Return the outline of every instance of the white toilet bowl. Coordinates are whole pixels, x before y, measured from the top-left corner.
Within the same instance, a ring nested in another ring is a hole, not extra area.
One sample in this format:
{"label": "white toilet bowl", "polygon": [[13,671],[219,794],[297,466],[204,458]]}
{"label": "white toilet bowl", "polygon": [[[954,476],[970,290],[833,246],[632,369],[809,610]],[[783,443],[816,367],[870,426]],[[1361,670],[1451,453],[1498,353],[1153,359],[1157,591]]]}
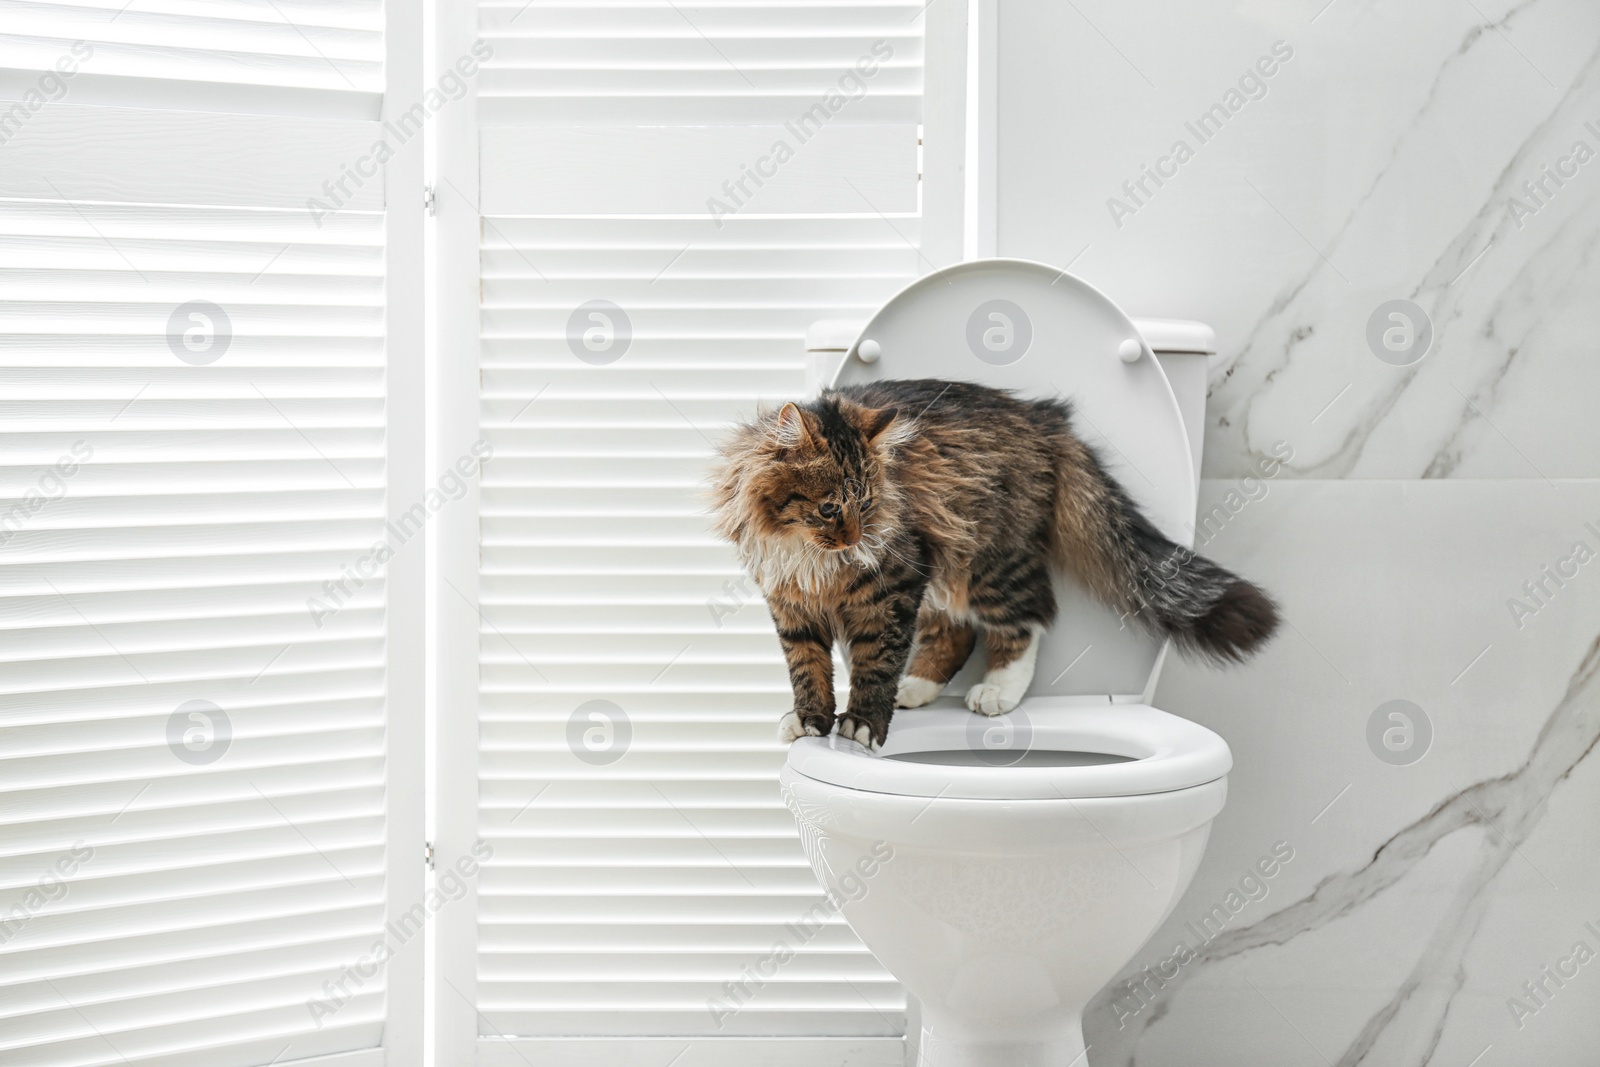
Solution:
{"label": "white toilet bowl", "polygon": [[1063,1067],[1083,1060],[1082,1007],[1132,956],[1171,912],[1198,867],[1212,820],[1223,806],[1231,758],[1224,740],[1205,728],[1143,705],[1087,706],[1046,698],[995,719],[981,719],[949,697],[936,706],[900,713],[879,755],[839,737],[798,739],[780,776],[785,801],[797,818],[808,860],[858,937],[922,1004],[920,1063],[933,1067]]}
{"label": "white toilet bowl", "polygon": [[[1210,730],[1148,706],[1165,650],[1160,642],[1058,581],[1061,618],[1041,640],[1034,683],[1016,711],[992,719],[969,712],[960,700],[976,668],[958,675],[933,705],[897,712],[879,753],[836,737],[795,740],[779,780],[811,865],[857,936],[922,1004],[919,1062],[927,1067],[1066,1067],[1086,1061],[1080,1020],[1083,1006],[1138,950],[1177,904],[1200,862],[1212,820],[1223,807],[1231,756],[1225,742]],[[991,259],[950,268],[913,283],[882,308],[844,351],[833,381],[846,385],[878,378],[935,377],[976,381],[1040,397],[1062,393],[1074,401],[1076,424],[1154,523],[1179,544],[1192,545],[1199,437],[1205,386],[1200,344],[1210,332],[1197,324],[1161,323],[1199,361],[1168,377],[1158,350],[1109,299],[1077,279],[1041,264]]]}

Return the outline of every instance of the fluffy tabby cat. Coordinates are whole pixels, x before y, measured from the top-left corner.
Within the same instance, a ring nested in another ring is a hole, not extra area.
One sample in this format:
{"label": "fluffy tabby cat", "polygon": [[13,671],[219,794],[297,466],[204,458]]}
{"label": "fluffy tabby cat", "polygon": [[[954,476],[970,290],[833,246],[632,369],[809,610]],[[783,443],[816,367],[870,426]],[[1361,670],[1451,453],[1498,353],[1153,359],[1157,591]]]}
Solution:
{"label": "fluffy tabby cat", "polygon": [[714,520],[765,594],[788,664],[795,706],[780,722],[780,739],[827,735],[836,723],[831,648],[837,642],[847,651],[851,691],[839,732],[873,748],[884,742],[895,707],[918,707],[931,701],[968,659],[980,630],[987,646],[986,674],[965,696],[971,710],[992,716],[1015,709],[1031,682],[1040,633],[1055,620],[1051,567],[1073,574],[1096,598],[1173,640],[1181,649],[1222,661],[1239,660],[1270,639],[1279,619],[1273,602],[1258,587],[1167,539],[1151,524],[1070,427],[1071,406],[1062,400],[1026,400],[977,384],[935,380],[889,380],[825,392],[817,401],[763,413],[737,430],[721,449],[725,460],[714,476]]}

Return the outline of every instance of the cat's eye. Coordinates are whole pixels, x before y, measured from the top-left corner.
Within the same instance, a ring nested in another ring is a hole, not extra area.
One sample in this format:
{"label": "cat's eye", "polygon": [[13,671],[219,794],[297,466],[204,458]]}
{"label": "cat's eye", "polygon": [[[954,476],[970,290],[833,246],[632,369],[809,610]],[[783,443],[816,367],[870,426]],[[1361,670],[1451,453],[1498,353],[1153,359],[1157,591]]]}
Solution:
{"label": "cat's eye", "polygon": [[861,499],[860,504],[861,511],[864,513],[870,513],[874,506],[874,502],[870,497]]}
{"label": "cat's eye", "polygon": [[831,502],[824,502],[819,507],[819,514],[824,518],[831,519],[835,517],[839,514],[840,510],[839,506]]}

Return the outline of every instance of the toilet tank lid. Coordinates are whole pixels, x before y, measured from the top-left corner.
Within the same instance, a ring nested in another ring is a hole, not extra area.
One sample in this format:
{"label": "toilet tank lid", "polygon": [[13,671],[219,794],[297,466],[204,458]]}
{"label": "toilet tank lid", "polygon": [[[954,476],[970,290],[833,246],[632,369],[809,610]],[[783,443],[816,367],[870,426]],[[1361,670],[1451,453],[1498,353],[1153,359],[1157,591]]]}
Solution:
{"label": "toilet tank lid", "polygon": [[1210,326],[1198,321],[1170,319],[1155,319],[1134,317],[1132,321],[1152,351],[1158,353],[1184,353],[1213,354],[1217,351],[1215,332]]}
{"label": "toilet tank lid", "polygon": [[[1166,354],[1173,353],[1213,354],[1216,350],[1215,332],[1210,326],[1198,321],[1171,319],[1133,318],[1133,323],[1153,352]],[[806,350],[814,352],[845,352],[851,348],[867,324],[865,319],[823,319],[813,321],[808,327],[806,335]]]}

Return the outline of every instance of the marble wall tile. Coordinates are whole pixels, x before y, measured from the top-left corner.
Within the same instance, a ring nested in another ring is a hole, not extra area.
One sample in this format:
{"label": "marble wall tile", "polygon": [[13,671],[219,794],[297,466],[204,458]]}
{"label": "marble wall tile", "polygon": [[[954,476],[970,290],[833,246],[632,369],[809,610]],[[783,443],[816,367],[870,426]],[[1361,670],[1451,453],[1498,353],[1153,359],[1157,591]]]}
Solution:
{"label": "marble wall tile", "polygon": [[[1590,0],[1428,0],[1122,4],[1090,0],[1074,4],[1001,5],[999,251],[1067,265],[1138,315],[1200,318],[1218,329],[1220,350],[1212,366],[1205,471],[1211,477],[1238,477],[1280,440],[1296,450],[1288,478],[1559,478],[1600,476],[1600,437],[1589,424],[1600,387],[1600,9]],[[1368,347],[1367,323],[1379,305],[1394,298],[1415,302],[1432,321],[1433,341],[1422,361],[1402,367],[1380,361]],[[1275,46],[1293,56],[1270,62],[1273,75],[1202,143],[1194,124]],[[1194,154],[1161,184],[1125,191],[1183,140]],[[1570,172],[1559,186],[1544,176],[1546,166]],[[1526,192],[1529,181],[1544,181],[1544,194]]]}
{"label": "marble wall tile", "polygon": [[[1281,600],[1289,626],[1264,656],[1233,672],[1170,662],[1156,704],[1218,730],[1234,749],[1229,802],[1216,823],[1201,871],[1175,913],[1122,975],[1145,983],[1143,998],[1114,983],[1092,1006],[1086,1023],[1092,1067],[1281,1067],[1366,1064],[1372,1067],[1593,1067],[1600,1035],[1600,771],[1593,753],[1600,730],[1600,481],[1549,483],[1537,480],[1282,480],[1239,510],[1204,550],[1261,582]],[[1367,723],[1379,705],[1398,699],[1413,702],[1432,725],[1432,741],[1422,758],[1403,766],[1385,762],[1368,743]],[[1537,1003],[1521,987],[1572,954],[1580,940],[1598,955]],[[1294,851],[1269,879],[1243,880],[1276,846]],[[1206,480],[1202,507],[1223,499],[1235,482]],[[1190,926],[1220,904],[1225,910],[1207,938]],[[1557,585],[1545,568],[1571,574]],[[1535,1011],[1512,1012],[1513,996]]]}

